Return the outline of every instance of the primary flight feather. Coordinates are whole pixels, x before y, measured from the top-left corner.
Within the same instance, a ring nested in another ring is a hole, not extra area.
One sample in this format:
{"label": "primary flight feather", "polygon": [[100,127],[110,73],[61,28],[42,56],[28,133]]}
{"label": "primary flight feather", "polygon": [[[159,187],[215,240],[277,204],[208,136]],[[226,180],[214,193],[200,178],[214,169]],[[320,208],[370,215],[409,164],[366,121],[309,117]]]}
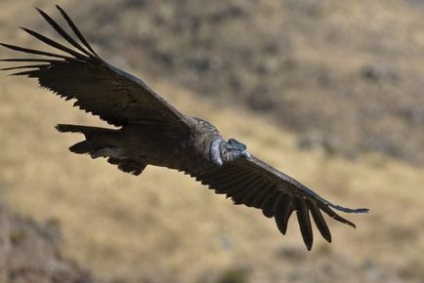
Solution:
{"label": "primary flight feather", "polygon": [[35,56],[19,58],[0,59],[5,62],[14,62],[24,64],[5,68],[1,70],[13,70],[12,75],[25,76],[38,79],[39,84],[67,100],[75,99],[74,105],[97,116],[120,129],[111,129],[77,125],[56,125],[60,132],[82,133],[86,139],[70,147],[71,151],[80,154],[89,154],[93,158],[103,157],[123,171],[136,175],[140,175],[147,165],[166,167],[180,171],[190,175],[219,194],[225,194],[232,199],[235,204],[242,204],[260,209],[266,217],[274,217],[278,228],[282,234],[286,234],[288,219],[295,211],[304,242],[309,251],[312,247],[313,237],[311,216],[324,239],[331,243],[331,234],[322,212],[336,220],[354,227],[353,223],[339,215],[336,211],[351,213],[364,213],[369,209],[353,209],[341,207],[326,200],[302,184],[257,158],[249,152],[244,144],[234,139],[224,140],[217,129],[207,121],[194,117],[184,115],[147,86],[143,81],[109,64],[99,57],[62,7],[56,6],[68,26],[68,32],[43,11],[37,9],[40,14],[63,39],[63,44],[30,29],[22,28],[30,35],[61,52],[53,53],[2,43],[1,45],[14,51]]}

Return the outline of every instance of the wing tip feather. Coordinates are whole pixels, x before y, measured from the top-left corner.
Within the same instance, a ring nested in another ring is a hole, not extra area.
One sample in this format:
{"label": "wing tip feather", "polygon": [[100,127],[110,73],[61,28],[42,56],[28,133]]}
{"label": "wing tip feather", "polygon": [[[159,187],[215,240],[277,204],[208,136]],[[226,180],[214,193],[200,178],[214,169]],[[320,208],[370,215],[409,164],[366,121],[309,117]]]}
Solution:
{"label": "wing tip feather", "polygon": [[329,206],[340,211],[347,213],[367,213],[371,210],[367,208],[359,208],[355,209],[343,207],[338,205],[329,204]]}

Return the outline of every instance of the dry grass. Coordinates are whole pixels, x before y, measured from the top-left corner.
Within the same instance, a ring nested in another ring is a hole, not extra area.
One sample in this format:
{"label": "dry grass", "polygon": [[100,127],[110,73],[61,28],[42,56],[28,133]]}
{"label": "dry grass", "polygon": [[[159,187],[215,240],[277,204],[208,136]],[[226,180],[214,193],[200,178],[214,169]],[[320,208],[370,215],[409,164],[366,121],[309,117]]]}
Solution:
{"label": "dry grass", "polygon": [[0,180],[2,195],[13,209],[42,221],[52,217],[58,219],[61,224],[65,238],[63,249],[64,254],[79,261],[105,277],[120,277],[137,282],[143,278],[156,278],[181,282],[195,282],[201,278],[215,278],[223,270],[232,266],[248,267],[254,278],[264,278],[271,283],[270,275],[280,279],[293,261],[277,267],[280,253],[293,248],[297,256],[321,260],[329,253],[344,256],[359,264],[370,261],[395,267],[399,272],[413,277],[421,273],[424,264],[420,258],[424,245],[424,238],[420,232],[424,227],[421,210],[423,203],[422,185],[424,181],[423,169],[416,169],[379,156],[369,156],[354,163],[335,158],[330,158],[320,151],[302,152],[296,149],[294,137],[271,126],[263,119],[237,109],[219,109],[206,99],[199,100],[189,93],[175,90],[172,86],[155,82],[155,88],[164,93],[184,112],[205,117],[213,121],[223,132],[246,142],[252,152],[315,188],[324,196],[344,205],[370,207],[370,215],[350,216],[359,225],[356,230],[329,220],[334,236],[334,244],[328,245],[317,236],[314,250],[308,253],[304,250],[295,221],[291,222],[289,236],[281,238],[272,220],[265,219],[259,211],[236,206],[209,191],[185,176],[169,170],[149,167],[139,179],[123,174],[105,162],[71,154],[65,149],[79,137],[55,133],[53,127],[55,123],[98,123],[45,91],[38,89],[26,80],[3,77],[0,114],[0,128],[3,137],[0,141],[2,150]]}
{"label": "dry grass", "polygon": [[[71,154],[65,149],[81,137],[73,135],[61,135],[52,128],[56,123],[99,124],[98,120],[82,113],[45,91],[35,88],[35,84],[23,79],[1,77],[0,89],[0,148],[0,197],[6,200],[12,209],[41,221],[51,218],[58,219],[63,229],[64,238],[63,253],[106,278],[122,278],[129,282],[212,282],[224,271],[233,267],[247,269],[253,282],[298,282],[314,280],[321,282],[343,280],[347,282],[404,282],[424,276],[424,261],[422,257],[424,246],[422,208],[424,201],[424,169],[403,164],[378,155],[368,155],[352,162],[329,156],[321,151],[298,151],[296,144],[296,137],[273,126],[265,119],[234,107],[221,109],[208,98],[201,99],[188,92],[176,89],[174,85],[156,81],[151,82],[155,89],[164,94],[184,113],[207,118],[220,128],[226,137],[234,137],[245,142],[253,153],[317,190],[321,195],[343,205],[370,207],[370,215],[349,216],[359,227],[355,230],[330,220],[334,243],[328,246],[318,235],[312,252],[305,252],[294,218],[289,228],[289,235],[283,238],[278,232],[273,220],[265,219],[259,211],[233,205],[222,197],[214,194],[185,176],[169,170],[148,167],[141,177],[137,178],[123,174],[105,162]],[[0,23],[6,22],[19,7],[0,3]],[[31,5],[43,6],[50,1],[32,1]],[[18,37],[7,29],[6,37]],[[28,42],[24,38],[17,38],[18,42]]]}

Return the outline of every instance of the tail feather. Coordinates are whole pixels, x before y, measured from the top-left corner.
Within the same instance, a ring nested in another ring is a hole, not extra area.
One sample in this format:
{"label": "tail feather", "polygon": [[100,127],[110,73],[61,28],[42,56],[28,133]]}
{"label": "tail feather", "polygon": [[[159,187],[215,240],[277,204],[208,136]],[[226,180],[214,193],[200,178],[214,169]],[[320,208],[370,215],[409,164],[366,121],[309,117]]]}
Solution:
{"label": "tail feather", "polygon": [[56,124],[56,129],[60,132],[65,133],[69,132],[70,133],[84,133],[82,134],[91,133],[109,133],[116,132],[116,130],[112,129],[102,128],[98,127],[84,126],[80,125],[62,124],[58,124],[57,126]]}
{"label": "tail feather", "polygon": [[84,126],[75,125],[63,124],[59,124],[55,126],[55,127],[58,131],[63,133],[70,132],[82,132],[82,127]]}
{"label": "tail feather", "polygon": [[135,160],[124,156],[122,149],[108,141],[114,139],[115,135],[120,131],[110,129],[77,125],[59,124],[55,127],[59,132],[66,133],[81,133],[85,135],[86,139],[73,145],[69,148],[70,151],[79,154],[89,154],[94,159],[100,157],[108,158],[108,162],[117,166],[121,171],[135,175],[140,175],[147,165],[147,164],[139,160]]}
{"label": "tail feather", "polygon": [[95,143],[88,141],[82,141],[78,143],[77,143],[70,147],[69,148],[70,151],[77,154],[81,154],[90,153],[90,154],[98,148],[99,147],[95,145]]}

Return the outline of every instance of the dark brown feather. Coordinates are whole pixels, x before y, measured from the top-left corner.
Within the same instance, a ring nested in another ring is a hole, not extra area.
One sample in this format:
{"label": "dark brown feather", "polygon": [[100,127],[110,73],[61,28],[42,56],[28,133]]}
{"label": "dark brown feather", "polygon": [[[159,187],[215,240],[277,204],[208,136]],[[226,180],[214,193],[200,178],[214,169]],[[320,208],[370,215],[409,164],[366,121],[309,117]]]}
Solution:
{"label": "dark brown feather", "polygon": [[363,209],[353,210],[334,205],[323,199],[315,193],[295,180],[275,169],[253,156],[249,158],[241,158],[231,163],[226,164],[220,168],[202,176],[197,176],[197,179],[210,186],[218,193],[224,193],[231,197],[236,204],[243,204],[261,209],[263,213],[266,217],[274,217],[278,228],[282,234],[286,234],[289,219],[293,212],[296,211],[298,222],[306,248],[311,249],[313,242],[313,234],[309,210],[321,234],[328,242],[331,242],[331,234],[325,221],[321,213],[320,209],[333,218],[343,223],[351,225],[354,224],[340,216],[329,207],[348,212],[363,212]]}
{"label": "dark brown feather", "polygon": [[283,235],[285,235],[287,231],[287,229],[288,221],[293,211],[292,202],[293,204],[293,196],[292,196],[288,194],[280,194],[276,202],[275,201],[274,210],[275,220],[278,228]]}
{"label": "dark brown feather", "polygon": [[298,220],[299,225],[304,242],[309,251],[312,247],[313,241],[313,235],[311,223],[309,213],[308,207],[306,205],[304,199],[297,198],[295,202],[296,206],[296,212]]}
{"label": "dark brown feather", "polygon": [[[29,69],[14,74],[37,78],[41,86],[48,88],[66,99],[77,99],[75,106],[99,116],[107,122],[117,126],[124,126],[130,123],[140,123],[151,120],[162,121],[162,125],[167,125],[175,130],[181,131],[181,135],[187,134],[189,130],[185,116],[179,112],[175,108],[154,92],[143,82],[137,78],[119,69],[108,64],[98,57],[67,14],[58,6],[62,15],[82,44],[80,44],[60,27],[54,20],[45,13],[39,10],[43,17],[53,28],[71,47],[66,46],[30,29],[22,28],[36,38],[58,50],[67,53],[68,55],[59,54],[26,48],[8,44],[0,44],[5,47],[18,52],[43,56],[47,58],[35,58],[28,61],[18,58],[3,59],[5,61],[14,62],[36,62],[33,60],[46,60],[47,65],[29,65],[20,68]],[[53,60],[50,58],[59,58],[64,61]]]}
{"label": "dark brown feather", "polygon": [[252,206],[256,208],[260,208],[265,198],[274,191],[278,190],[276,184],[272,183],[267,183],[267,184],[261,191],[252,201]]}
{"label": "dark brown feather", "polygon": [[330,244],[332,240],[331,233],[320,211],[314,202],[308,200],[307,203],[317,227],[319,231],[323,238],[327,240]]}

